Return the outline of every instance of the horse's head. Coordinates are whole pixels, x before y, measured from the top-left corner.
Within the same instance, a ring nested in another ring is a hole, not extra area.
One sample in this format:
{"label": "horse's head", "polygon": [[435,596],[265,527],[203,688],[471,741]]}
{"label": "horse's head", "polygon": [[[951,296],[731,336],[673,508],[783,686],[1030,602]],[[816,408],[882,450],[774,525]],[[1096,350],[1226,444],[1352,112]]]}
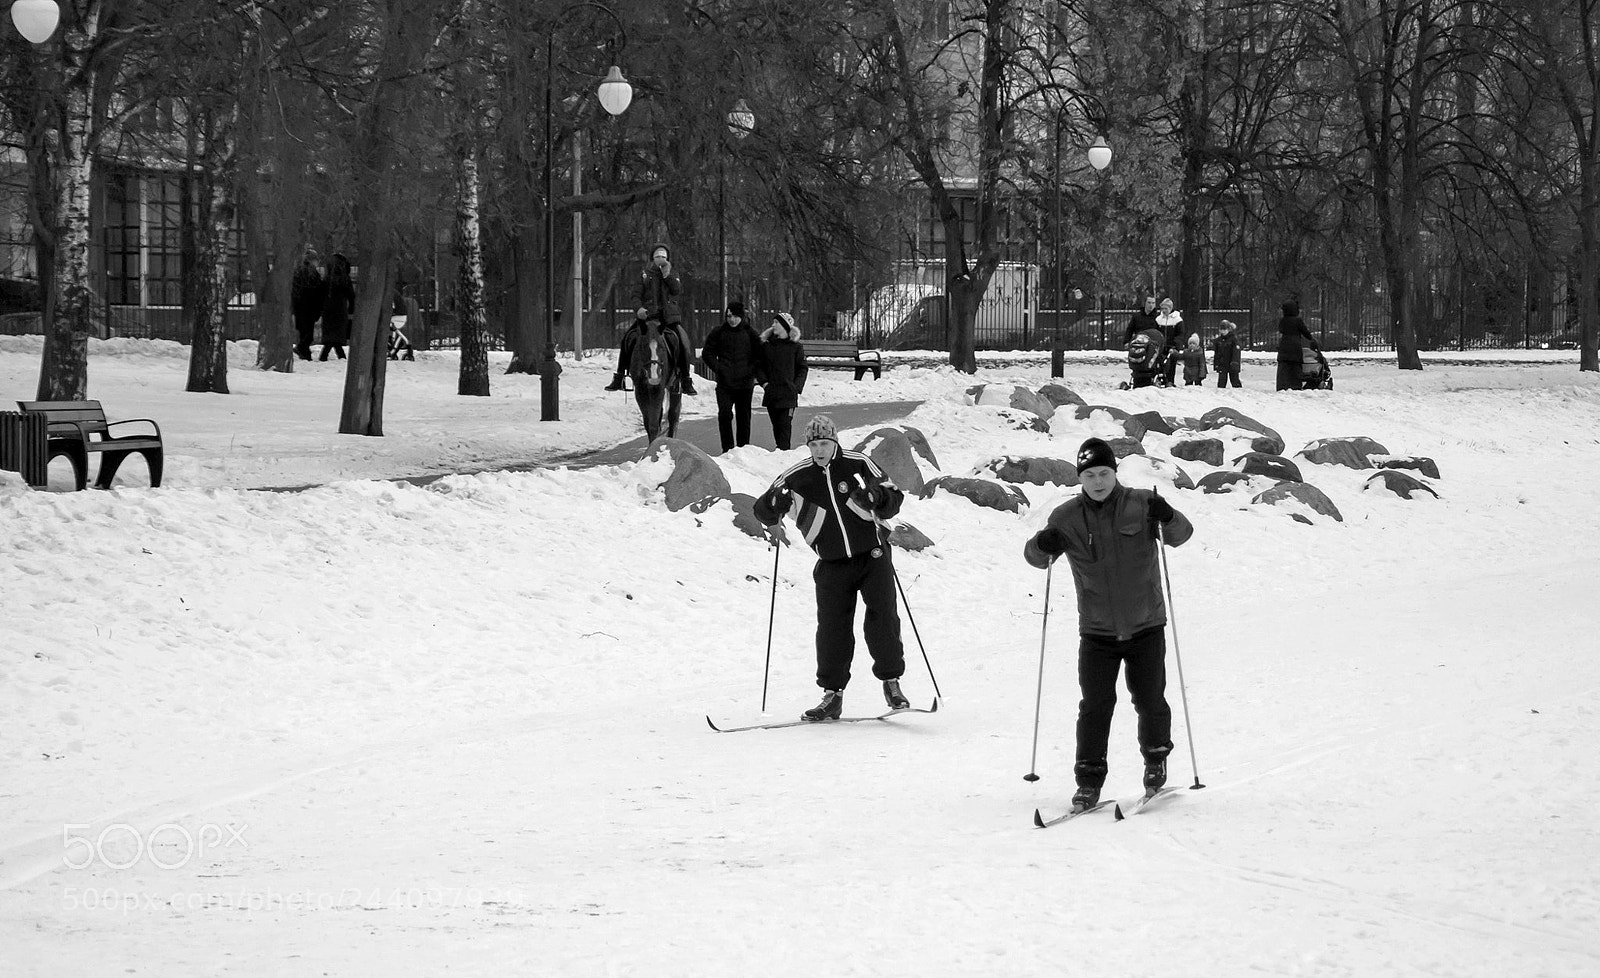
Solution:
{"label": "horse's head", "polygon": [[676,361],[679,340],[675,330],[663,329],[659,320],[653,318],[643,321],[634,346],[629,367],[629,372],[636,388],[658,387],[674,388],[679,382],[673,367]]}

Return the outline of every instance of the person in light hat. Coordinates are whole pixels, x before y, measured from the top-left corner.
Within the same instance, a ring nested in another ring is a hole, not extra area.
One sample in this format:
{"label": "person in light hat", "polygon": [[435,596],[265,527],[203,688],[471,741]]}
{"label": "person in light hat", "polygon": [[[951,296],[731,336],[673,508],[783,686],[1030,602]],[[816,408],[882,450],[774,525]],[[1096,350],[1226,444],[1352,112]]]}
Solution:
{"label": "person in light hat", "polygon": [[772,322],[760,335],[765,376],[762,403],[768,412],[777,449],[783,451],[791,449],[793,417],[808,374],[805,350],[800,340],[800,331],[789,314],[779,312],[774,314]]}
{"label": "person in light hat", "polygon": [[818,558],[813,573],[817,604],[816,683],[825,691],[819,705],[801,714],[804,721],[839,720],[855,648],[854,621],[858,595],[865,607],[863,632],[873,663],[873,675],[882,682],[885,700],[892,711],[911,707],[900,686],[905,665],[890,544],[884,520],[898,514],[905,496],[866,454],[841,449],[834,421],[820,414],[809,421],[803,433],[811,457],[784,471],[755,502],[754,514],[764,525],[775,525],[798,502],[793,521]]}
{"label": "person in light hat", "polygon": [[1166,758],[1171,749],[1171,710],[1165,699],[1165,628],[1167,620],[1157,547],[1164,543],[1179,547],[1193,535],[1193,526],[1155,491],[1121,486],[1117,476],[1117,456],[1108,442],[1092,437],[1081,445],[1075,460],[1082,492],[1054,509],[1042,530],[1025,543],[1024,558],[1032,567],[1046,568],[1064,553],[1070,564],[1076,589],[1079,629],[1078,675],[1082,695],[1076,726],[1075,793],[1072,804],[1075,811],[1095,807],[1108,772],[1107,755],[1119,671],[1126,662],[1126,682],[1138,719],[1138,739],[1144,762],[1143,785],[1152,794],[1166,782]]}

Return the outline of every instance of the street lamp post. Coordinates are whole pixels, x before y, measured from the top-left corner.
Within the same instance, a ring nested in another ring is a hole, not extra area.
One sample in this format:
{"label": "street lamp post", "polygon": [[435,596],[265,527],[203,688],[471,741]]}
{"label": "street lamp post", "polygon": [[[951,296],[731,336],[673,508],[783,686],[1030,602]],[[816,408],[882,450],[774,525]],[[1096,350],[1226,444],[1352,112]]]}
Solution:
{"label": "street lamp post", "polygon": [[[1055,268],[1054,299],[1054,322],[1051,365],[1051,377],[1056,378],[1064,377],[1064,348],[1060,334],[1063,299],[1061,253],[1061,166],[1060,147],[1062,126],[1060,113],[1055,127],[1054,166],[1054,197],[1052,231]],[[1087,160],[1096,171],[1104,170],[1111,161],[1112,151],[1103,136],[1097,136],[1096,140],[1086,151]]]}
{"label": "street lamp post", "polygon": [[[719,197],[718,204],[719,232],[719,271],[722,312],[726,311],[728,302],[727,269],[728,257],[725,232],[725,179],[726,159],[719,166]],[[727,115],[727,127],[736,140],[742,140],[750,135],[755,126],[755,115],[744,99],[740,98]]]}
{"label": "street lamp post", "polygon": [[[554,224],[555,201],[553,183],[553,69],[555,32],[552,28],[547,39],[546,82],[544,113],[544,163],[543,180],[545,203],[544,225],[546,318],[545,345],[539,366],[541,395],[541,421],[559,421],[559,376],[561,371],[555,341],[555,322],[556,314]],[[617,116],[624,112],[632,100],[632,87],[623,76],[619,67],[613,63],[597,90],[599,101],[608,115]],[[602,11],[614,20],[623,43],[618,47],[625,47],[626,37],[621,21],[614,12],[600,4],[587,0],[567,6],[555,17],[558,22],[578,8],[587,7]]]}

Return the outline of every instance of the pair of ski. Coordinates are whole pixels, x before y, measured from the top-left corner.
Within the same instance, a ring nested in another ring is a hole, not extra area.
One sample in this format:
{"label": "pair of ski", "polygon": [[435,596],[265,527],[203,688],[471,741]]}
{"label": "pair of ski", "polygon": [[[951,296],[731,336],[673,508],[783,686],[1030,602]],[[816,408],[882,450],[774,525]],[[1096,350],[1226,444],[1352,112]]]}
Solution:
{"label": "pair of ski", "polygon": [[1048,819],[1044,818],[1040,810],[1036,809],[1033,818],[1036,828],[1046,828],[1097,811],[1109,805],[1113,805],[1115,819],[1119,821],[1129,816],[1138,814],[1154,801],[1176,790],[1176,786],[1166,786],[1152,792],[1148,792],[1130,804],[1125,811],[1122,805],[1113,798],[1100,801],[1096,805],[1082,809],[1074,809],[1064,814]]}
{"label": "pair of ski", "polygon": [[736,732],[775,729],[800,726],[822,726],[835,724],[884,721],[896,716],[917,713],[931,714],[937,712],[940,703],[936,698],[931,707],[926,709],[916,708],[893,709],[877,715],[853,717],[842,717],[835,719],[813,721],[801,720],[771,722],[729,727],[719,726],[707,715],[706,719],[708,724],[716,732]]}

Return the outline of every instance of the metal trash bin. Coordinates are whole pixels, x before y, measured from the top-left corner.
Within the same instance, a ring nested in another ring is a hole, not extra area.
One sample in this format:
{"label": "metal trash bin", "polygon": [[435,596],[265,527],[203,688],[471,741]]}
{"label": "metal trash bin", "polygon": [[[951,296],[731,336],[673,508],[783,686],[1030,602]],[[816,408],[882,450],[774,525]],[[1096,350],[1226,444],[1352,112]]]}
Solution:
{"label": "metal trash bin", "polygon": [[30,487],[43,488],[48,484],[48,429],[46,415],[31,412],[3,411],[0,415],[0,470],[16,471]]}

